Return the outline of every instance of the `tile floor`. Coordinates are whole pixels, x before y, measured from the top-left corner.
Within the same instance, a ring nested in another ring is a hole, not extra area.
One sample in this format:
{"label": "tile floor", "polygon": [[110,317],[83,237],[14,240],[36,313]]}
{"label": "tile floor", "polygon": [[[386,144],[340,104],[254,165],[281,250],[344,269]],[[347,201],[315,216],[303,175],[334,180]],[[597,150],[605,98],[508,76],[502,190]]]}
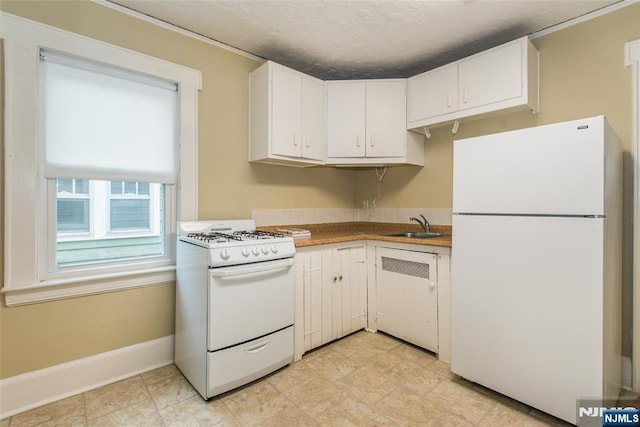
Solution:
{"label": "tile floor", "polygon": [[568,425],[557,419],[451,374],[448,365],[437,360],[432,354],[380,333],[375,334],[361,331],[305,355],[301,361],[284,368],[261,380],[206,402],[194,390],[173,364],[53,403],[0,421],[0,427],[31,426],[339,426],[529,426]]}

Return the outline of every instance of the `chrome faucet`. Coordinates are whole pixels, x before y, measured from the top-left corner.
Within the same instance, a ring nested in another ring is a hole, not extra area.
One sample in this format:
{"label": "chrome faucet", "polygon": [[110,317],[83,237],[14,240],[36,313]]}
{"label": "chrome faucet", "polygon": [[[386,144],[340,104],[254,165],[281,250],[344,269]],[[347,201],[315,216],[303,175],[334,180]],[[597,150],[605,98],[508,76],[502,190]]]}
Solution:
{"label": "chrome faucet", "polygon": [[423,219],[421,221],[419,218],[411,217],[409,218],[410,220],[418,222],[422,227],[425,232],[428,233],[430,232],[429,227],[430,229],[430,225],[426,218],[425,218],[423,214],[418,215]]}

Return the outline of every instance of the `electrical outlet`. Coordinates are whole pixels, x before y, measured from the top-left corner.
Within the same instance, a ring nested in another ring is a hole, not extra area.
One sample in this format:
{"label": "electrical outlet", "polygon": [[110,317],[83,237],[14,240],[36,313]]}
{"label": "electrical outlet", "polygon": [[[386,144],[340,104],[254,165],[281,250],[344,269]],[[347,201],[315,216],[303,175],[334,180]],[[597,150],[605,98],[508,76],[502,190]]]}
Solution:
{"label": "electrical outlet", "polygon": [[362,202],[362,206],[364,209],[368,209],[369,207],[369,200],[365,200],[363,201]]}

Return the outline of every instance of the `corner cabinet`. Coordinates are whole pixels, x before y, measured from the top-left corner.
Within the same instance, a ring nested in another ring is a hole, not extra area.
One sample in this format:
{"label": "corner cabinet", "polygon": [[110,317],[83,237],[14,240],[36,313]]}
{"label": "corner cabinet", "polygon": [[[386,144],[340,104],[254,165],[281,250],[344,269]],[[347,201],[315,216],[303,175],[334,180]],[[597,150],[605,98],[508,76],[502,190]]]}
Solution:
{"label": "corner cabinet", "polygon": [[383,80],[333,81],[327,82],[327,164],[350,166],[368,166],[402,164],[424,166],[424,138],[406,130],[406,79],[401,79]]}
{"label": "corner cabinet", "polygon": [[305,352],[364,328],[371,332],[380,330],[437,353],[439,360],[450,363],[451,300],[450,277],[450,248],[401,243],[370,241],[359,241],[348,244],[331,244],[298,248],[295,258],[295,341],[294,360],[300,360]]}
{"label": "corner cabinet", "polygon": [[519,39],[499,46],[461,60],[407,79],[407,129],[417,129],[471,117],[478,118],[492,113],[525,110],[538,111],[538,67],[539,63],[538,52],[526,36]]}
{"label": "corner cabinet", "polygon": [[298,251],[295,259],[296,291],[295,336],[295,360],[299,360],[305,352],[364,328],[367,322],[367,287],[366,252],[364,243],[351,246],[337,246],[303,249]]}
{"label": "corner cabinet", "polygon": [[249,148],[248,146],[249,161],[297,166],[312,166],[324,163],[326,144],[326,83],[320,80],[275,63],[268,61],[250,74]]}

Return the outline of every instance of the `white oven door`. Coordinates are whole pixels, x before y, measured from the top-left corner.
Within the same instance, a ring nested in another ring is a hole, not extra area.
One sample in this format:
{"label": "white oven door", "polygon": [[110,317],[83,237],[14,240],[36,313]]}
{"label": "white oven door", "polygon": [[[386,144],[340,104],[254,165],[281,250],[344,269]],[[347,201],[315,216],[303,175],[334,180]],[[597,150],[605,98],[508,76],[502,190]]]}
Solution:
{"label": "white oven door", "polygon": [[294,285],[293,258],[209,269],[208,351],[214,351],[253,339],[292,325],[294,317]]}

